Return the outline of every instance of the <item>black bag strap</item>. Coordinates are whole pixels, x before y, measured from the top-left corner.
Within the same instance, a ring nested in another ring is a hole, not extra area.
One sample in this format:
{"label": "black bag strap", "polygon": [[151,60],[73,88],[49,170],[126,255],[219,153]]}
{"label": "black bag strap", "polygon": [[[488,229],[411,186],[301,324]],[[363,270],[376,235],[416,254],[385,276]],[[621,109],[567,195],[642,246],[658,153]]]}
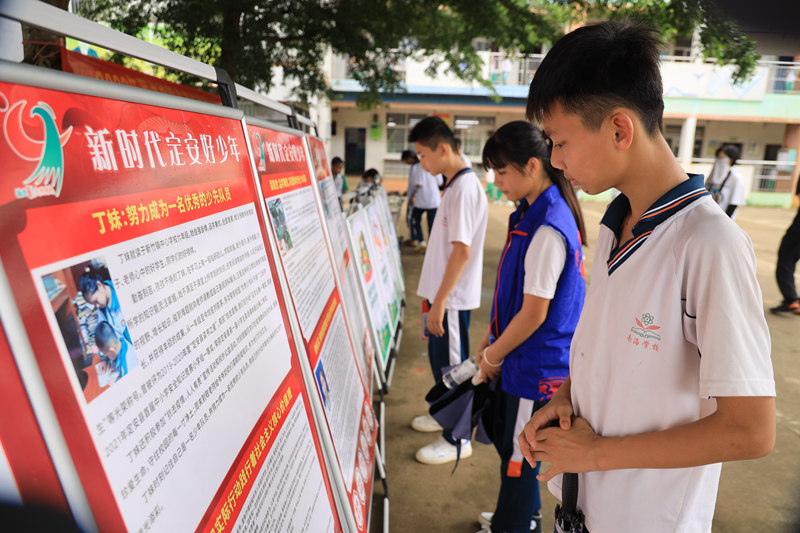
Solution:
{"label": "black bag strap", "polygon": [[725,178],[721,184],[719,188],[720,192],[723,189],[730,176],[731,172],[731,170],[729,170]]}

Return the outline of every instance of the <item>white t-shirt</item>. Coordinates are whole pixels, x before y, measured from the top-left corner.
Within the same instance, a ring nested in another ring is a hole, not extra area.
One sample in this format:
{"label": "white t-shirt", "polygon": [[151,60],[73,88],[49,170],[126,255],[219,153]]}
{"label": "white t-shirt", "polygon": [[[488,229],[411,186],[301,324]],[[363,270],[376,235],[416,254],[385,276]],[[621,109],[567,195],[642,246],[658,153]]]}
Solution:
{"label": "white t-shirt", "polygon": [[[750,238],[718,208],[710,196],[704,196],[664,219],[640,245],[609,275],[607,263],[615,238],[613,231],[601,224],[587,297],[571,346],[570,368],[572,400],[576,415],[584,417],[599,435],[611,437],[646,433],[689,423],[714,412],[717,397],[776,395],[770,356],[770,338],[763,312],[762,296],[756,277],[756,262]],[[628,469],[580,474],[578,507],[586,514],[586,528],[595,533],[635,531],[697,533],[710,533],[721,467],[719,463],[700,467],[673,469]],[[549,483],[550,491],[561,498],[560,475]],[[669,206],[653,206],[643,217]]]}
{"label": "white t-shirt", "polygon": [[445,305],[446,309],[463,310],[477,309],[480,305],[484,242],[488,217],[488,202],[475,172],[467,171],[458,176],[445,188],[430,234],[420,276],[417,294],[421,297],[433,301],[442,282],[446,267],[452,252],[454,242],[459,242],[470,246],[469,257],[460,277],[450,294]]}
{"label": "white t-shirt", "polygon": [[[720,187],[724,182],[724,186],[720,190],[720,197],[719,205],[722,210],[726,212],[730,205],[739,206],[746,204],[746,193],[743,179],[735,169],[729,169],[729,175],[727,172],[723,175],[719,176],[711,175],[707,183],[707,187],[715,186]],[[728,176],[727,181],[724,179]]]}
{"label": "white t-shirt", "polygon": [[419,163],[415,163],[410,169],[409,186],[409,198],[413,197],[413,207],[421,209],[432,209],[439,207],[441,200],[441,196],[439,187],[442,183],[442,177],[440,173],[434,176],[427,172]]}
{"label": "white t-shirt", "polygon": [[558,231],[551,227],[545,225],[539,227],[534,234],[526,252],[524,262],[524,274],[523,293],[551,300],[554,297],[558,281],[565,265],[567,251],[565,238]]}
{"label": "white t-shirt", "polygon": [[334,186],[337,197],[341,197],[343,193],[344,175],[341,173],[335,175],[333,180],[334,182]]}

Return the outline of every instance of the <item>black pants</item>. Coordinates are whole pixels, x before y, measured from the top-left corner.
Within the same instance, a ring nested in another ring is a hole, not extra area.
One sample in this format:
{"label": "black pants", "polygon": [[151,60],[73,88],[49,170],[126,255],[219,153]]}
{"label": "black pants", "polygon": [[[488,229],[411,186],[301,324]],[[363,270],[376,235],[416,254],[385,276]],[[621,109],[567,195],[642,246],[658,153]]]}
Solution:
{"label": "black pants", "polygon": [[800,258],[800,208],[792,223],[783,237],[779,248],[776,271],[776,277],[778,286],[783,296],[784,304],[789,304],[798,300],[798,295],[794,278],[796,264]]}
{"label": "black pants", "polygon": [[430,231],[436,214],[437,208],[428,209],[424,209],[413,207],[411,217],[411,236],[412,240],[420,241],[424,240],[421,223],[422,215],[425,214],[427,223],[428,235],[430,235]]}

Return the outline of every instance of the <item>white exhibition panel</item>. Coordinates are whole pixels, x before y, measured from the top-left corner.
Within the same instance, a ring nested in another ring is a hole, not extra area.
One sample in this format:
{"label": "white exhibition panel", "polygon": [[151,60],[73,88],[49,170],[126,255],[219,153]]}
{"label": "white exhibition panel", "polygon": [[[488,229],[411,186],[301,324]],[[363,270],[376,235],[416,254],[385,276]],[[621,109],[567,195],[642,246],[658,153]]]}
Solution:
{"label": "white exhibition panel", "polygon": [[371,494],[375,443],[377,436],[377,423],[372,409],[368,375],[362,375],[363,358],[356,347],[347,321],[335,258],[329,251],[328,244],[332,239],[327,230],[326,203],[317,202],[318,190],[313,174],[322,175],[326,170],[313,164],[324,160],[324,153],[314,161],[302,136],[293,132],[266,126],[250,121],[247,126],[248,134],[271,231],[279,250],[279,261],[287,281],[289,299],[293,305],[309,367],[321,407],[319,411],[329,432],[335,458],[342,478],[355,528],[359,532],[367,531],[369,512],[367,495]]}

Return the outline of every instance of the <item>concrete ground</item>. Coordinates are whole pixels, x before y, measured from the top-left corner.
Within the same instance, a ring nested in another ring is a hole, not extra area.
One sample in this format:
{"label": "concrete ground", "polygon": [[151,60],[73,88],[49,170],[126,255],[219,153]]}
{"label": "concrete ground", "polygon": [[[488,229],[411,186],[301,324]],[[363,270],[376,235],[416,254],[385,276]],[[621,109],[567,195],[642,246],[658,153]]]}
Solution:
{"label": "concrete ground", "polygon": [[[420,300],[415,293],[423,256],[403,247],[407,302],[402,343],[390,391],[386,398],[386,458],[390,508],[389,531],[398,533],[415,532],[471,532],[480,529],[476,520],[479,511],[493,511],[499,487],[499,459],[493,447],[474,442],[472,456],[461,461],[456,471],[452,473],[453,465],[429,466],[418,463],[413,457],[417,449],[433,441],[437,435],[414,432],[409,425],[412,418],[427,411],[424,396],[433,384],[426,353],[426,343],[421,340]],[[758,261],[758,276],[763,292],[766,314],[772,337],[774,366],[778,395],[777,443],[771,455],[760,460],[728,463],[723,468],[713,529],[714,533],[764,532],[787,533],[800,531],[800,351],[798,344],[800,316],[774,316],[767,310],[781,300],[774,278],[776,253],[782,235],[795,213],[795,209],[743,207],[736,220],[753,241]],[[482,307],[472,313],[470,336],[473,347],[487,326],[497,262],[504,242],[507,218],[512,206],[490,203],[488,228],[485,248]],[[605,206],[596,202],[582,202],[590,240],[586,252],[588,276],[599,222]],[[375,533],[383,530],[383,490],[376,480],[370,529]],[[553,530],[552,512],[557,500],[542,488],[544,531]],[[397,227],[400,235],[409,234],[402,218]]]}

